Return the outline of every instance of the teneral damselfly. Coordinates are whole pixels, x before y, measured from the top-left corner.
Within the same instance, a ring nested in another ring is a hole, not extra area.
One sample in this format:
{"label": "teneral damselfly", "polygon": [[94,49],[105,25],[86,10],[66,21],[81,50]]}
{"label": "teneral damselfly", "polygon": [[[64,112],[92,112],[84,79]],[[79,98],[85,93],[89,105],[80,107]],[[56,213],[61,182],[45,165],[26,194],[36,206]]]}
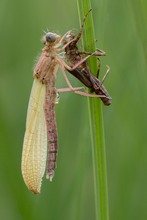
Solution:
{"label": "teneral damselfly", "polygon": [[[61,37],[55,33],[47,32],[43,38],[43,42],[45,45],[34,69],[34,80],[29,102],[27,114],[26,130],[25,133],[23,147],[21,169],[22,167],[22,173],[25,183],[29,190],[36,194],[40,193],[42,180],[46,167],[46,177],[52,180],[56,166],[56,161],[58,148],[57,137],[57,129],[54,110],[57,96],[57,92],[63,92],[72,91],[78,94],[92,97],[94,96],[81,91],[82,87],[73,88],[66,76],[65,69],[72,71],[75,68],[87,59],[90,55],[85,59],[84,59],[71,68],[64,62],[62,58],[58,53],[63,51],[64,49],[70,42],[63,46],[62,44],[64,39],[70,33],[67,33]],[[56,89],[55,83],[56,81],[56,75],[58,68],[60,68],[66,81],[68,85],[68,88]]]}

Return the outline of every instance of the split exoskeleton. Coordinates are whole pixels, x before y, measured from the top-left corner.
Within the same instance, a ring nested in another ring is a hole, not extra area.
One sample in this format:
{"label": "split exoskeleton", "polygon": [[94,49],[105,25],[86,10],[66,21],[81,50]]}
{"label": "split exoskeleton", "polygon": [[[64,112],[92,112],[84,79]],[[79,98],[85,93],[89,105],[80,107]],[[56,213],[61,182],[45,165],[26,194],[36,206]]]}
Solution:
{"label": "split exoskeleton", "polygon": [[[83,61],[77,67],[72,70],[67,69],[71,74],[77,78],[87,87],[92,91],[90,92],[94,92],[98,95],[102,95],[100,98],[105,105],[110,105],[111,103],[111,98],[106,89],[103,85],[103,83],[107,75],[110,70],[110,68],[108,65],[106,73],[101,81],[91,73],[90,69],[86,60],[85,61],[83,60],[83,56],[87,55],[98,56],[105,56],[106,54],[105,52],[97,48],[95,52],[79,51],[77,43],[78,43],[81,38],[82,34],[82,32],[86,18],[88,14],[91,10],[89,10],[89,11],[85,16],[82,22],[82,23],[79,34],[76,37],[74,33],[70,32],[69,33],[67,37],[66,37],[64,41],[65,47],[65,54],[64,56],[66,61],[69,63],[70,67],[72,67],[74,66],[81,61]],[[98,74],[99,76],[100,68],[100,61],[98,58],[99,62],[98,70]],[[68,44],[66,43],[69,42]]]}

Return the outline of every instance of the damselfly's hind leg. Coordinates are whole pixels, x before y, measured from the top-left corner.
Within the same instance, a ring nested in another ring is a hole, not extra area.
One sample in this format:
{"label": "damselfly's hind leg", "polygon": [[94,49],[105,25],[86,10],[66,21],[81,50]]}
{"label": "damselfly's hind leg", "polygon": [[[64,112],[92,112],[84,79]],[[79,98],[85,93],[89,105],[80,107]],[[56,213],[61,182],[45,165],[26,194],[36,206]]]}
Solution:
{"label": "damselfly's hind leg", "polygon": [[61,88],[57,89],[57,92],[61,93],[62,92],[75,92],[73,93],[77,94],[87,97],[97,97],[101,98],[102,97],[107,97],[104,95],[100,95],[90,94],[86,92],[80,91],[78,90],[80,89],[84,89],[84,87],[72,87],[72,89],[70,88]]}

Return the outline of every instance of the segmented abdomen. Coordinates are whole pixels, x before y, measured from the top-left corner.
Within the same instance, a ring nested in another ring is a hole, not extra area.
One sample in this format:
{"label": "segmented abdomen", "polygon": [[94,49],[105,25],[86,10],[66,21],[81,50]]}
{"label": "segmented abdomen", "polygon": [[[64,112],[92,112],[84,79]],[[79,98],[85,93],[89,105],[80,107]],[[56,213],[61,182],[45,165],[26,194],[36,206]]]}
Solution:
{"label": "segmented abdomen", "polygon": [[56,163],[58,147],[57,140],[57,128],[56,124],[55,111],[56,93],[56,89],[54,85],[53,86],[54,82],[52,80],[52,85],[47,84],[46,87],[46,91],[45,108],[45,114],[47,127],[48,143],[47,163],[46,168],[46,178],[52,179],[54,175],[54,171],[56,167]]}

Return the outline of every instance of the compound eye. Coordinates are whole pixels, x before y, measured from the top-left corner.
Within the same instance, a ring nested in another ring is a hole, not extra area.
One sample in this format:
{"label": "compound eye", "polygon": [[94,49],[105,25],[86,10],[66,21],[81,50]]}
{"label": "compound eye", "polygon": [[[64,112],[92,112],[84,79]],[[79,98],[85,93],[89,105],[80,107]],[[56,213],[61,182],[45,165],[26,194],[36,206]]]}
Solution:
{"label": "compound eye", "polygon": [[45,37],[46,37],[46,41],[49,42],[55,42],[56,41],[56,37],[54,33],[48,32]]}

